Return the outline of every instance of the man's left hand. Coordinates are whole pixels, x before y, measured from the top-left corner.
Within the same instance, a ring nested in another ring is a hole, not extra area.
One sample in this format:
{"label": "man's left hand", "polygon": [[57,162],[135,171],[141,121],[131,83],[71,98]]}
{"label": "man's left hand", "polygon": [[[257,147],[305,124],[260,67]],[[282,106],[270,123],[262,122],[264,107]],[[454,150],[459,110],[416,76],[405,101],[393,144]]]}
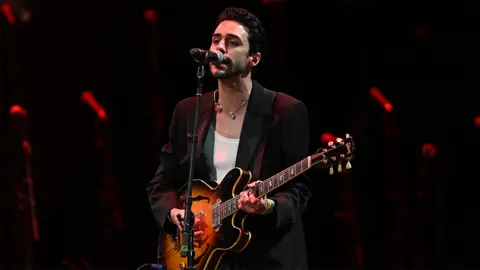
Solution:
{"label": "man's left hand", "polygon": [[[254,194],[250,194],[246,191],[239,193],[240,197],[238,201],[238,208],[250,214],[258,214],[258,215],[262,214],[266,211],[267,207],[267,199],[263,197],[264,198],[257,198]],[[256,183],[247,184],[249,188],[254,188]]]}

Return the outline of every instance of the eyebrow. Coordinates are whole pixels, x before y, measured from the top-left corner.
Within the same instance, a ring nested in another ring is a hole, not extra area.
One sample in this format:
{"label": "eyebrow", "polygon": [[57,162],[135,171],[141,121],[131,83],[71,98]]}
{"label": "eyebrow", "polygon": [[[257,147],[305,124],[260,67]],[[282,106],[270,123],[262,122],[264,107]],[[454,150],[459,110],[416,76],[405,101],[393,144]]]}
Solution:
{"label": "eyebrow", "polygon": [[[227,34],[226,36],[231,38],[235,38],[240,40],[242,39],[238,36],[234,34]],[[221,37],[222,35],[218,33],[216,34],[215,34],[211,37]]]}

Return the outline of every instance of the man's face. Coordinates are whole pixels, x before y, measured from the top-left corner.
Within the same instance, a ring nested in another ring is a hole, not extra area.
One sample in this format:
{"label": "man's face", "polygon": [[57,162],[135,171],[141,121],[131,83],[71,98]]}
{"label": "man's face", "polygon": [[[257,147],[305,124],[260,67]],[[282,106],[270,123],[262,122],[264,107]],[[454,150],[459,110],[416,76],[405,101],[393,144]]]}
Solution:
{"label": "man's face", "polygon": [[210,69],[211,73],[215,78],[224,79],[240,75],[246,73],[245,71],[250,68],[249,63],[251,59],[248,54],[249,50],[248,33],[242,25],[234,21],[227,20],[220,23],[217,27],[213,35],[210,50],[216,50],[224,53],[226,59],[225,63],[219,64],[210,64]]}

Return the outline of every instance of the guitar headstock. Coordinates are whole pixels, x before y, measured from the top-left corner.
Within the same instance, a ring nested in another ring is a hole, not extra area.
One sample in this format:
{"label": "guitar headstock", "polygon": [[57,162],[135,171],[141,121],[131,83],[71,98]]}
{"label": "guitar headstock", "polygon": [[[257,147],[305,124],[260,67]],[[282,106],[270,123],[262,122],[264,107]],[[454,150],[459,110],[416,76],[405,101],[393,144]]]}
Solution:
{"label": "guitar headstock", "polygon": [[353,154],[355,150],[355,146],[352,137],[348,134],[346,134],[345,138],[338,138],[334,143],[333,141],[329,142],[327,148],[320,148],[316,153],[311,156],[311,163],[312,167],[323,168],[328,168],[330,169],[329,173],[332,175],[336,168],[337,172],[341,172],[343,168],[348,169],[352,167],[350,162],[353,157]]}

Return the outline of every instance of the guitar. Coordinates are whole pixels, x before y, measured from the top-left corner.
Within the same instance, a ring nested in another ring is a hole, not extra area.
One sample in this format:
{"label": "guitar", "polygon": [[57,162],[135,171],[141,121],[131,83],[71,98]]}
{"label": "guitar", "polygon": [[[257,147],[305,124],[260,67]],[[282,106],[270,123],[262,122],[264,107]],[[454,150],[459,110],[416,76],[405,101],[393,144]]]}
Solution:
{"label": "guitar", "polygon": [[[238,209],[237,204],[239,193],[248,189],[249,193],[262,197],[301,174],[314,167],[325,168],[330,168],[330,174],[334,174],[334,167],[338,167],[336,171],[341,172],[342,168],[350,169],[355,147],[351,136],[347,134],[345,139],[338,138],[336,142],[330,142],[327,149],[320,149],[314,154],[309,156],[256,185],[254,189],[250,189],[246,186],[252,181],[252,172],[238,168],[230,170],[219,185],[214,187],[199,179],[193,179],[192,186],[192,211],[199,220],[200,228],[195,228],[205,231],[199,247],[195,247],[194,267],[200,270],[216,269],[223,256],[228,252],[238,253],[244,250],[250,242],[252,234],[244,229],[243,225],[248,214]],[[187,265],[187,259],[181,256],[182,233],[177,229],[177,234],[167,233],[163,244],[164,258],[163,264],[168,269],[184,269]],[[181,193],[186,191],[183,186]]]}

